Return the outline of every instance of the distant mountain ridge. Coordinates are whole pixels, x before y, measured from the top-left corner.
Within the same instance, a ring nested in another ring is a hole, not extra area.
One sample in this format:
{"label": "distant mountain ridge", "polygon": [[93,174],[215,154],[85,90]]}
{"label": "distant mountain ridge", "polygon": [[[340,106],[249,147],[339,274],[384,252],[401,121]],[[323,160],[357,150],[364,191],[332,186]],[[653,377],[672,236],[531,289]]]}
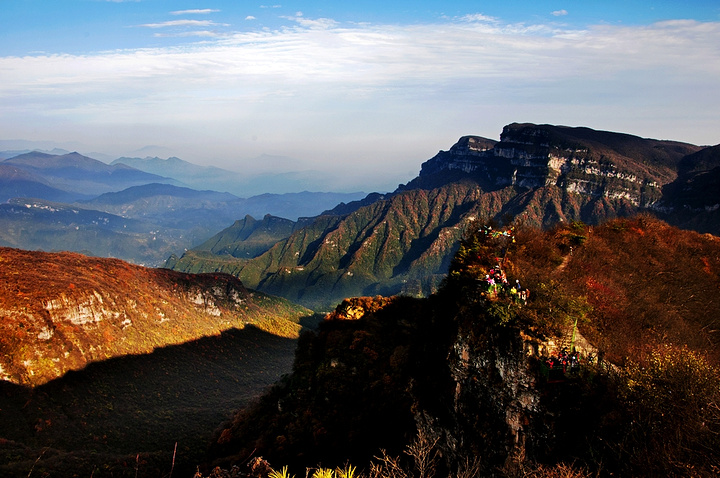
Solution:
{"label": "distant mountain ridge", "polygon": [[[175,157],[164,159],[157,157],[122,157],[112,161],[112,165],[127,165],[145,172],[176,179],[186,186],[197,189],[209,189],[231,193],[239,197],[246,198],[267,194],[278,194],[290,191],[331,191],[331,183],[324,171],[292,170],[294,159],[267,155],[262,155],[250,161],[261,166],[259,171],[247,172],[238,172],[212,166],[199,166]],[[277,164],[277,170],[273,165]]]}
{"label": "distant mountain ridge", "polygon": [[[32,151],[0,162],[0,244],[13,247],[51,251],[68,250],[104,257],[115,257],[146,265],[161,265],[171,255],[200,244],[214,234],[248,214],[258,218],[270,214],[295,220],[303,216],[313,216],[343,201],[351,201],[362,197],[365,193],[315,193],[265,194],[244,199],[229,193],[180,187],[176,179],[141,171],[121,163],[109,165],[77,153],[54,154]],[[202,180],[200,171],[208,170],[175,158],[171,163],[177,163],[186,169],[188,175]],[[213,174],[227,181],[234,180],[231,173],[219,169]]]}
{"label": "distant mountain ridge", "polygon": [[172,179],[150,174],[125,165],[117,165],[111,166],[97,160],[82,155],[76,152],[60,155],[55,155],[38,152],[31,152],[4,160],[1,164],[12,165],[44,178],[51,186],[69,192],[82,191],[76,198],[80,199],[112,191],[118,191],[132,186],[154,182],[173,182]]}
{"label": "distant mountain ridge", "polygon": [[[247,259],[192,250],[180,258],[170,257],[166,266],[183,271],[224,271],[236,275],[252,286],[313,307],[327,308],[348,296],[404,293],[425,295],[431,292],[444,273],[466,225],[474,218],[500,220],[513,218],[527,225],[548,227],[559,222],[582,221],[592,224],[645,211],[671,220],[673,208],[666,205],[672,195],[671,189],[662,189],[678,179],[678,171],[684,158],[702,151],[702,147],[678,142],[647,139],[625,134],[549,125],[511,124],[504,128],[499,142],[476,136],[464,136],[448,151],[442,151],[423,164],[419,176],[391,194],[370,196],[364,200],[342,205],[298,230],[258,257]],[[707,220],[699,231],[720,233],[720,221]]]}

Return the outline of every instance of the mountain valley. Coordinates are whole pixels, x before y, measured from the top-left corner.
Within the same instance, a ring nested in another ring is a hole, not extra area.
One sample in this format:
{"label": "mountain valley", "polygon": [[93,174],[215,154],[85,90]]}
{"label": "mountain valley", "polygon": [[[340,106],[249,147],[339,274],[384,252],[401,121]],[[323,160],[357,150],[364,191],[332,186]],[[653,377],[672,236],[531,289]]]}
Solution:
{"label": "mountain valley", "polygon": [[[717,202],[702,189],[720,164],[716,147],[707,148],[676,142],[645,139],[625,134],[547,125],[513,124],[505,127],[499,142],[479,137],[463,137],[448,151],[442,151],[423,164],[419,176],[391,194],[367,196],[366,200],[345,204],[297,227],[294,232],[258,257],[236,256],[226,251],[233,249],[227,246],[222,250],[192,249],[180,257],[172,256],[165,266],[187,272],[223,271],[238,276],[245,284],[316,309],[329,310],[347,296],[408,294],[423,296],[433,292],[444,275],[463,231],[472,219],[499,220],[514,218],[527,226],[547,226],[579,220],[593,225],[612,218],[648,213],[678,225],[695,225],[698,231],[720,234],[720,224],[716,220]],[[693,198],[702,198],[702,207],[690,208]],[[242,238],[234,248],[241,251]]]}

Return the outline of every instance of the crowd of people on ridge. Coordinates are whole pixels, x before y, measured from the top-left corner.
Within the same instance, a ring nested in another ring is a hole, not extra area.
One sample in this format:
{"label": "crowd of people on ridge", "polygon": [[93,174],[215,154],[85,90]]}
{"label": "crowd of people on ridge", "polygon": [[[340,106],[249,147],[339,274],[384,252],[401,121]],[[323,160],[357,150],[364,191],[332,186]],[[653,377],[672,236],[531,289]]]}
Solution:
{"label": "crowd of people on ridge", "polygon": [[515,284],[510,284],[505,273],[499,264],[490,269],[483,280],[486,289],[485,293],[488,298],[496,298],[501,295],[509,296],[514,302],[526,304],[530,294],[529,289],[522,287],[518,279],[515,280]]}

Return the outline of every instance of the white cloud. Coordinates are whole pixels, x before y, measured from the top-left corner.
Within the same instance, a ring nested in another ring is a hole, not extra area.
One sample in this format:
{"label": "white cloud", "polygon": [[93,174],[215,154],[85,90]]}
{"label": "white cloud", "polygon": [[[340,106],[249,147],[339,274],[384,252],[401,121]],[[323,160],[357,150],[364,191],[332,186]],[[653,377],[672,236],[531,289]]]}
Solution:
{"label": "white cloud", "polygon": [[151,23],[138,25],[142,27],[153,28],[161,28],[183,26],[229,26],[226,24],[219,24],[209,20],[196,20],[185,19],[181,20],[174,20],[157,23]]}
{"label": "white cloud", "polygon": [[246,16],[245,20],[256,20],[256,17],[251,15],[247,15],[249,16]]}
{"label": "white cloud", "polygon": [[156,33],[152,36],[160,38],[167,38],[190,37],[198,37],[215,38],[227,35],[222,34],[215,31],[205,30],[199,30],[197,31],[190,31],[174,33]]}
{"label": "white cloud", "polygon": [[563,16],[568,15],[568,11],[564,9],[560,9],[562,10],[557,10],[550,13],[554,16]]}
{"label": "white cloud", "polygon": [[334,20],[326,18],[313,19],[309,19],[304,17],[302,12],[298,12],[293,16],[282,16],[281,18],[287,19],[295,22],[301,26],[310,29],[330,29],[337,26],[339,24]]}
{"label": "white cloud", "polygon": [[213,13],[221,11],[217,9],[190,9],[188,10],[183,10],[173,11],[169,13],[172,15],[176,15],[197,14],[208,14]]}
{"label": "white cloud", "polygon": [[478,13],[473,14],[469,14],[462,17],[461,20],[469,22],[480,22],[495,23],[499,23],[499,20],[497,18]]}
{"label": "white cloud", "polygon": [[375,175],[379,167],[388,181],[417,172],[420,162],[466,133],[497,137],[503,124],[519,121],[580,125],[703,144],[716,144],[720,97],[716,94],[720,68],[720,24],[681,20],[642,26],[597,26],[579,31],[541,25],[511,25],[483,17],[434,25],[345,25],[326,19],[310,19],[296,14],[292,25],[283,29],[236,33],[210,40],[214,34],[202,28],[184,34],[206,37],[205,41],[182,46],[96,53],[92,55],[46,55],[0,58],[0,128],[8,138],[56,135],[64,140],[121,141],[172,145],[187,160],[251,157],[264,153],[304,158],[308,167],[349,168],[345,161],[356,161],[368,170],[351,172],[359,180]]}

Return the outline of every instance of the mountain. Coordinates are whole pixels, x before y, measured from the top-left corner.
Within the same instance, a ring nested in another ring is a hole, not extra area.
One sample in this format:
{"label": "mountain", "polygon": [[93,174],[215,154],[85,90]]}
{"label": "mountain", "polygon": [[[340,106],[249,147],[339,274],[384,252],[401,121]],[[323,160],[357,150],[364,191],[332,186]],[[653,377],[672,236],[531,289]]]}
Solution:
{"label": "mountain", "polygon": [[122,157],[111,161],[111,166],[128,166],[152,174],[164,177],[172,177],[181,183],[194,189],[236,192],[236,184],[244,180],[241,174],[219,168],[199,166],[176,157],[171,157],[164,159],[157,157],[134,158]]}
{"label": "mountain", "polygon": [[[121,191],[106,193],[91,199],[77,200],[77,195],[50,187],[45,179],[11,165],[0,164],[0,194],[5,193],[6,204],[0,204],[0,239],[2,245],[33,250],[37,249],[49,251],[64,250],[79,252],[102,257],[114,257],[140,264],[155,266],[163,264],[169,256],[200,244],[244,215],[254,214],[260,217],[266,214],[288,215],[295,220],[298,214],[315,215],[339,200],[356,198],[360,194],[320,193],[296,193],[281,195],[267,195],[242,199],[227,193],[212,191],[198,191],[167,184],[154,183],[131,187]],[[32,199],[38,197],[55,197],[55,201]]]}
{"label": "mountain", "polygon": [[146,221],[127,218],[101,211],[82,208],[77,206],[35,199],[14,198],[0,206],[0,241],[6,246],[30,250],[59,251],[72,251],[102,257],[123,258],[139,264],[158,265],[174,252],[200,242],[207,237],[207,230],[179,229],[162,226]]}
{"label": "mountain", "polygon": [[52,201],[63,202],[70,202],[84,196],[77,193],[65,191],[54,187],[44,178],[13,165],[0,163],[0,202],[4,202],[12,198],[41,198]]}
{"label": "mountain", "polygon": [[[720,386],[720,341],[717,336],[720,277],[720,239],[678,229],[648,216],[631,219],[617,219],[592,227],[577,222],[544,230],[522,226],[510,229],[476,221],[466,233],[440,290],[426,299],[405,297],[345,299],[314,331],[303,336],[297,349],[293,372],[219,430],[206,468],[238,466],[243,472],[248,455],[262,456],[276,469],[288,465],[291,471],[315,467],[371,469],[370,476],[424,476],[712,476],[720,457]],[[486,276],[504,273],[509,284],[521,284],[520,288],[489,286]]]}
{"label": "mountain", "polygon": [[684,143],[646,139],[626,134],[560,126],[513,123],[503,128],[499,143],[493,143],[486,139],[477,137],[464,137],[447,153],[442,152],[425,163],[418,179],[404,188],[413,188],[442,173],[462,172],[478,179],[487,191],[512,185],[531,190],[552,186],[557,187],[565,193],[572,193],[595,197],[624,198],[635,206],[649,207],[661,196],[660,188],[677,177],[678,164],[682,158],[703,148]]}
{"label": "mountain", "polygon": [[216,255],[228,255],[239,258],[252,258],[262,254],[279,241],[290,236],[300,223],[294,222],[290,220],[267,215],[260,221],[256,220],[248,214],[244,219],[236,221],[233,225],[197,247],[195,251],[204,251]]}
{"label": "mountain", "polygon": [[[262,155],[248,162],[255,165],[261,170],[257,172],[237,172],[215,167],[198,166],[176,157],[164,159],[157,157],[134,158],[122,157],[112,161],[112,165],[126,165],[150,173],[165,177],[171,177],[194,189],[225,191],[244,198],[263,195],[270,193],[280,195],[288,191],[327,191],[331,183],[324,171],[303,171],[276,172],[275,169],[286,171],[297,161],[290,158]],[[337,202],[347,200],[347,198],[341,198],[333,204],[326,204],[325,208],[334,206]],[[359,195],[355,194],[353,199],[358,199]],[[304,216],[301,212],[298,216]]]}
{"label": "mountain", "polygon": [[0,248],[0,475],[4,477],[69,476],[159,477],[174,469],[175,476],[192,476],[216,427],[290,370],[301,322],[305,326],[308,310],[245,288],[237,279],[226,275],[187,275],[165,270],[140,268],[118,260],[100,259],[69,253],[52,254]]}
{"label": "mountain", "polygon": [[[444,276],[451,255],[462,232],[458,222],[473,216],[473,208],[480,200],[481,191],[475,184],[454,184],[445,188],[430,191],[416,190],[399,194],[386,201],[378,201],[347,216],[322,216],[296,231],[261,255],[252,259],[234,258],[223,255],[210,257],[198,250],[188,251],[174,263],[172,257],[166,265],[174,269],[186,271],[222,271],[233,274],[266,291],[275,291],[288,299],[313,307],[327,307],[344,297],[379,294],[391,295],[398,292],[416,293],[429,289]],[[485,201],[489,207],[502,202],[498,199]]]}
{"label": "mountain", "polygon": [[248,290],[234,277],[222,274],[204,275],[189,275],[161,269],[147,269],[117,260],[93,258],[73,253],[44,253],[2,248],[0,252],[0,310],[2,314],[0,341],[0,372],[2,380],[24,385],[37,386],[94,362],[125,355],[151,353],[155,348],[182,343],[252,324],[265,330],[290,336],[297,335],[299,318],[309,314],[307,310],[261,293]]}
{"label": "mountain", "polygon": [[60,148],[53,148],[52,150],[30,149],[14,150],[0,151],[0,160],[2,160],[10,158],[24,154],[34,152],[38,152],[50,154],[55,155],[61,155],[70,153],[71,152]]}
{"label": "mountain", "polygon": [[[518,223],[548,227],[558,223],[579,220],[591,224],[644,211],[665,217],[672,208],[662,206],[663,188],[676,181],[686,158],[705,150],[701,147],[678,142],[647,139],[625,134],[549,125],[511,124],[504,128],[499,142],[475,136],[462,137],[449,151],[442,151],[424,163],[418,177],[391,194],[369,196],[364,200],[340,205],[298,229],[257,258],[234,258],[224,255],[208,256],[207,251],[189,250],[181,258],[171,257],[165,265],[182,272],[222,271],[238,276],[247,284],[311,307],[327,310],[345,297],[363,295],[430,294],[444,275],[463,232],[471,220],[515,218]],[[720,234],[720,224],[715,220],[709,230]],[[695,160],[701,169],[703,161]]]}
{"label": "mountain", "polygon": [[683,158],[678,167],[678,178],[663,188],[663,198],[658,205],[659,215],[664,219],[683,228],[712,233],[716,235],[720,234],[720,171],[720,145],[706,148]]}
{"label": "mountain", "polygon": [[185,241],[184,247],[191,247],[232,223],[241,211],[241,200],[232,194],[213,191],[200,191],[168,184],[152,183],[125,189],[121,191],[106,193],[90,200],[76,201],[76,205],[154,224],[160,227],[185,231],[188,239],[192,236],[193,242]]}
{"label": "mountain", "polygon": [[[44,179],[52,187],[75,194],[77,199],[84,199],[90,196],[112,191],[118,191],[132,186],[154,182],[173,182],[170,179],[147,173],[124,165],[110,166],[100,161],[87,157],[75,152],[61,155],[56,155],[38,152],[30,152],[4,160],[1,164],[14,166]],[[38,199],[53,199],[41,197]]]}

